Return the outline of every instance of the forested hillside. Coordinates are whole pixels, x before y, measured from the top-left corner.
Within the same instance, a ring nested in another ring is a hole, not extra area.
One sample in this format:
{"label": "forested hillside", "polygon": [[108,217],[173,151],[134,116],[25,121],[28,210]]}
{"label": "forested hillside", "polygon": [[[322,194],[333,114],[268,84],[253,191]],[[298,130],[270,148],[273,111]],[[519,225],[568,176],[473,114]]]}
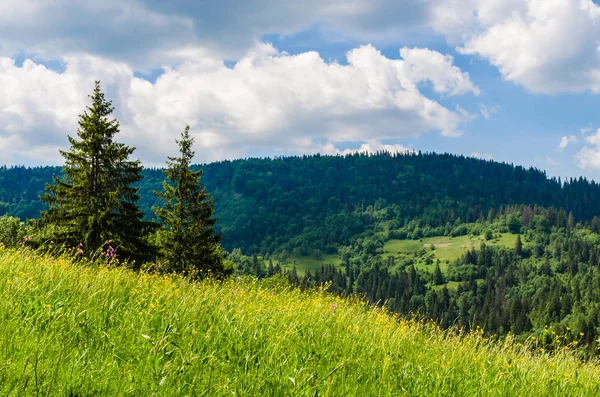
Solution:
{"label": "forested hillside", "polygon": [[[219,219],[217,227],[224,232],[223,244],[226,249],[241,248],[244,253],[269,253],[285,249],[308,255],[316,249],[336,254],[339,245],[348,245],[353,237],[373,228],[375,223],[387,222],[385,227],[390,230],[401,229],[418,217],[417,237],[448,234],[456,225],[493,218],[502,206],[517,204],[560,208],[573,215],[574,221],[590,221],[600,213],[600,186],[583,178],[561,182],[538,170],[449,154],[382,154],[377,155],[313,156],[226,161],[203,165],[203,182],[215,197],[215,212]],[[22,167],[1,167],[0,172],[0,213],[26,218],[37,218],[43,205],[38,198],[53,175],[61,172],[59,167],[26,168]],[[153,191],[161,189],[164,176],[160,170],[146,169],[140,187],[141,199],[139,204],[149,220],[152,216],[151,207],[158,203]]]}

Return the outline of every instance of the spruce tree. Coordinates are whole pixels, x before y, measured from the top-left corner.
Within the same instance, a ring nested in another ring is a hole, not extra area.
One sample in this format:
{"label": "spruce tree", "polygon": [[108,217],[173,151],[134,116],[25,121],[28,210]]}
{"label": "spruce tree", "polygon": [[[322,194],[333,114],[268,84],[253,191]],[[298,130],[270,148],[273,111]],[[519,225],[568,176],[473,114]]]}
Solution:
{"label": "spruce tree", "polygon": [[77,138],[69,136],[70,150],[59,152],[65,159],[61,177],[53,176],[54,183],[45,185],[47,192],[40,197],[48,205],[48,209],[41,214],[47,237],[74,247],[81,243],[85,252],[91,252],[106,244],[116,248],[119,256],[124,258],[143,257],[148,253],[143,238],[146,225],[142,220],[143,215],[137,205],[139,198],[138,189],[133,185],[142,179],[142,167],[139,160],[133,161],[127,160],[135,149],[113,140],[119,132],[119,122],[111,117],[114,110],[111,101],[107,101],[100,87],[100,82],[96,81],[94,90],[90,96],[91,104],[80,117]]}
{"label": "spruce tree", "polygon": [[155,214],[161,220],[163,228],[158,235],[158,243],[164,262],[164,267],[166,271],[179,273],[196,278],[201,278],[209,275],[220,277],[230,273],[231,269],[226,269],[221,252],[220,243],[221,235],[215,231],[214,226],[216,221],[213,217],[213,200],[201,184],[202,170],[193,171],[190,167],[194,153],[192,147],[194,140],[189,134],[189,126],[186,126],[180,140],[176,140],[180,151],[180,157],[168,157],[167,168],[163,172],[167,178],[163,183],[163,191],[154,193],[164,201],[164,207],[154,207]]}
{"label": "spruce tree", "polygon": [[517,238],[515,242],[515,254],[518,256],[522,256],[522,242],[520,236],[521,235],[517,235]]}
{"label": "spruce tree", "polygon": [[440,265],[439,259],[438,259],[434,270],[433,277],[433,284],[436,285],[440,285],[445,284],[445,278],[441,270]]}

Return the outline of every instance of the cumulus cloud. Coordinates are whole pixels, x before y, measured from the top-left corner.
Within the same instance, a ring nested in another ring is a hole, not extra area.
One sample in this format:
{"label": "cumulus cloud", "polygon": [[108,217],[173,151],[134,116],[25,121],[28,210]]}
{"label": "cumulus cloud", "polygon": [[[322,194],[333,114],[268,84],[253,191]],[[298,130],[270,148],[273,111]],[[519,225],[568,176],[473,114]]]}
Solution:
{"label": "cumulus cloud", "polygon": [[387,0],[351,0],[342,2],[334,1],[309,0],[300,2],[273,0],[224,0],[217,2],[178,0],[105,0],[101,1],[57,0],[3,0],[0,4],[0,55],[10,56],[21,50],[44,59],[61,58],[66,55],[86,53],[125,62],[138,68],[153,68],[176,64],[199,54],[223,57],[227,59],[237,59],[266,34],[290,35],[317,26],[338,32],[345,37],[358,37],[371,41],[380,37],[398,38],[399,33],[413,26],[426,24],[429,11],[428,3],[421,0],[409,0],[392,4]]}
{"label": "cumulus cloud", "polygon": [[419,90],[420,83],[431,82],[435,92],[446,95],[477,94],[478,90],[469,77],[453,64],[451,58],[434,51],[404,48],[400,52],[403,59],[388,59],[372,46],[363,46],[347,52],[347,64],[327,63],[315,51],[292,56],[279,51],[264,43],[255,47],[230,68],[219,58],[204,57],[167,70],[153,83],[134,77],[133,70],[126,64],[89,56],[66,58],[65,70],[62,74],[28,60],[20,68],[9,58],[0,58],[0,141],[8,142],[23,153],[30,149],[64,146],[66,133],[75,134],[77,117],[85,107],[94,79],[101,79],[110,99],[114,100],[122,126],[124,142],[138,146],[138,154],[151,164],[159,164],[176,149],[173,140],[186,124],[190,125],[196,140],[200,162],[247,155],[253,148],[270,149],[274,152],[306,153],[319,148],[326,149],[339,142],[355,141],[367,143],[365,150],[394,149],[376,144],[382,140],[416,136],[429,131],[438,131],[447,136],[458,135],[466,116],[463,112],[452,110],[425,96]]}
{"label": "cumulus cloud", "polygon": [[405,47],[400,50],[400,54],[405,62],[405,72],[410,79],[415,82],[430,81],[435,92],[445,94],[452,96],[468,93],[479,94],[479,89],[471,81],[468,74],[463,72],[457,67],[453,65],[454,60],[452,56],[442,54],[436,51],[424,48],[414,48],[410,49]]}
{"label": "cumulus cloud", "polygon": [[591,0],[446,0],[437,2],[433,9],[431,22],[433,29],[443,34],[458,45],[458,50],[464,54],[481,56],[498,68],[505,79],[521,85],[531,92],[549,94],[563,92],[579,92],[583,91],[600,92],[600,7]]}
{"label": "cumulus cloud", "polygon": [[198,144],[208,151],[220,147],[235,149],[252,146],[269,147],[278,151],[290,147],[303,153],[314,147],[314,141],[360,141],[415,136],[428,131],[441,131],[442,135],[453,136],[460,134],[461,115],[422,95],[416,85],[425,80],[448,81],[447,85],[439,85],[438,90],[445,93],[476,91],[476,87],[450,62],[435,72],[413,74],[414,60],[393,60],[385,57],[372,46],[362,46],[347,53],[348,64],[326,63],[315,51],[293,56],[277,52],[272,46],[262,45],[247,54],[231,70],[218,62],[189,62],[176,69],[167,71],[154,83],[136,79],[131,84],[128,108],[137,125],[143,130],[154,130],[157,136],[167,136],[185,120],[199,137]]}
{"label": "cumulus cloud", "polygon": [[78,114],[84,111],[87,104],[87,94],[91,92],[95,78],[102,79],[108,95],[114,99],[117,106],[124,94],[122,90],[129,82],[133,72],[126,65],[111,63],[94,57],[84,56],[67,59],[67,70],[61,74],[26,59],[21,68],[17,67],[11,58],[0,58],[0,140],[0,148],[9,150],[2,150],[4,163],[17,163],[34,161],[38,157],[38,161],[55,161],[58,155],[51,155],[49,148],[53,151],[65,141],[67,132],[72,135],[76,134]]}
{"label": "cumulus cloud", "polygon": [[558,149],[561,150],[565,148],[571,143],[577,142],[577,138],[575,135],[574,135],[567,136],[563,136],[558,146]]}
{"label": "cumulus cloud", "polygon": [[586,137],[585,140],[592,146],[585,146],[577,153],[576,160],[579,166],[584,169],[595,169],[600,168],[600,128],[594,134]]}
{"label": "cumulus cloud", "polygon": [[196,48],[196,52],[201,52],[198,40],[193,28],[193,22],[188,18],[154,12],[135,0],[106,0],[100,1],[54,0],[41,1],[27,0],[3,0],[0,4],[0,55],[11,56],[19,51],[43,59],[62,59],[68,56],[87,54],[135,65],[139,69],[150,67],[160,67],[164,63],[178,62],[187,55],[184,50]]}
{"label": "cumulus cloud", "polygon": [[358,153],[375,154],[379,152],[395,153],[399,153],[403,154],[408,153],[414,153],[415,151],[403,145],[397,144],[384,144],[378,140],[371,140],[361,144],[360,147],[353,149],[350,148],[342,149],[337,148],[333,143],[329,142],[319,146],[315,146],[313,150],[308,151],[307,153],[317,153],[331,155],[344,155]]}
{"label": "cumulus cloud", "polygon": [[[205,2],[182,0],[116,0],[90,1],[68,0],[3,0],[0,4],[0,55],[11,56],[20,51],[45,59],[62,58],[66,55],[89,54],[128,64],[137,70],[175,66],[192,59],[208,56],[236,60],[265,35],[272,34],[286,36],[312,29],[331,32],[331,36],[363,43],[374,42],[399,43],[409,37],[422,37],[434,32],[444,37],[464,54],[482,57],[498,68],[504,78],[537,93],[579,92],[583,91],[600,92],[600,7],[591,0],[408,0],[399,2],[395,0],[301,1],[262,0]],[[438,80],[432,83],[434,87],[445,84]]]}

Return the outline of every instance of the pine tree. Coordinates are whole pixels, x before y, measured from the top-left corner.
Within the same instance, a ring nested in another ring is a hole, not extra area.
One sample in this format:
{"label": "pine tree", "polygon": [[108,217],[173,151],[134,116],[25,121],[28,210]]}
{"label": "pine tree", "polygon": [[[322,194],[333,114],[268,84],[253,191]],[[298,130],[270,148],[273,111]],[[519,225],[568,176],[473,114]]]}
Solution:
{"label": "pine tree", "polygon": [[96,81],[94,90],[90,97],[92,103],[80,117],[77,138],[69,136],[70,150],[59,152],[65,159],[61,177],[53,176],[54,184],[46,184],[47,192],[40,197],[49,207],[42,215],[43,224],[50,239],[72,246],[82,243],[85,252],[91,252],[106,244],[113,246],[122,257],[144,258],[148,253],[143,237],[149,224],[142,222],[142,213],[136,204],[139,199],[138,189],[133,185],[142,179],[142,167],[139,160],[133,161],[127,160],[135,149],[113,140],[119,132],[119,122],[111,116],[114,109],[111,101],[107,101],[100,88],[100,82]]}
{"label": "pine tree", "polygon": [[221,235],[214,230],[216,219],[212,218],[213,212],[213,200],[201,184],[202,170],[194,171],[190,169],[191,161],[194,155],[192,148],[194,140],[189,134],[189,125],[181,135],[181,139],[175,141],[179,144],[180,157],[169,157],[167,163],[168,167],[163,172],[167,178],[163,183],[163,192],[154,192],[158,197],[164,201],[164,207],[155,207],[155,214],[161,220],[163,228],[158,237],[158,244],[165,262],[165,270],[183,274],[196,278],[202,278],[210,274],[216,277],[221,277],[229,273],[231,269],[226,269],[221,252],[220,243]]}
{"label": "pine tree", "polygon": [[441,285],[445,283],[445,279],[443,274],[441,271],[439,259],[438,260],[435,267],[433,275],[433,284],[436,285]]}
{"label": "pine tree", "polygon": [[517,235],[517,238],[515,242],[515,253],[517,256],[521,256],[522,254],[522,242],[520,236],[521,235]]}

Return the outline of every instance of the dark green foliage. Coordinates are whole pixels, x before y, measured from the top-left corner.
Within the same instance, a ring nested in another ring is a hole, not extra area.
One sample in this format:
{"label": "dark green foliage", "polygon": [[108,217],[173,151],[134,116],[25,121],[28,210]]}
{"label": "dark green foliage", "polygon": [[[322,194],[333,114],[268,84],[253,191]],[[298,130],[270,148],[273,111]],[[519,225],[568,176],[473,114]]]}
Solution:
{"label": "dark green foliage", "polygon": [[512,215],[508,217],[507,222],[507,226],[510,232],[514,234],[518,234],[520,232],[521,226],[521,221],[514,215]]}
{"label": "dark green foliage", "polygon": [[488,228],[485,232],[484,237],[486,241],[492,240],[494,236],[493,237],[493,232],[489,229]]}
{"label": "dark green foliage", "polygon": [[25,243],[29,238],[26,234],[26,229],[23,223],[19,218],[5,215],[1,215],[0,218],[0,245],[7,247],[16,247]]}
{"label": "dark green foliage", "polygon": [[142,220],[143,215],[137,205],[139,197],[138,190],[134,185],[142,179],[142,167],[139,161],[132,161],[128,159],[135,149],[113,140],[119,132],[119,124],[117,120],[110,118],[114,109],[110,101],[106,100],[100,89],[100,85],[97,81],[93,93],[90,97],[92,104],[80,117],[77,138],[68,137],[71,146],[68,151],[59,151],[65,160],[61,177],[53,176],[54,184],[46,184],[47,192],[40,197],[48,205],[48,209],[41,213],[46,232],[56,242],[63,242],[70,246],[75,246],[81,243],[87,252],[95,250],[106,244],[113,246],[122,257],[142,258],[149,253],[143,238],[146,226]]}
{"label": "dark green foliage", "polygon": [[521,256],[523,254],[522,243],[520,236],[518,234],[515,243],[515,253],[517,256]]}
{"label": "dark green foliage", "polygon": [[[600,185],[582,178],[572,179],[564,182],[547,176],[538,170],[446,154],[382,154],[375,155],[314,156],[226,161],[199,166],[191,166],[193,170],[204,169],[203,182],[215,199],[215,213],[219,218],[216,228],[224,233],[222,244],[228,251],[238,246],[246,253],[267,253],[287,249],[289,253],[311,254],[316,248],[325,253],[335,253],[340,245],[348,245],[356,235],[377,228],[388,230],[390,238],[419,238],[438,235],[465,235],[466,229],[461,225],[497,216],[508,206],[521,205],[552,207],[566,211],[564,222],[574,227],[577,222],[588,223],[600,214]],[[0,211],[23,218],[36,218],[43,205],[36,197],[58,168],[0,168]],[[152,191],[161,190],[163,177],[161,170],[147,169],[143,171],[145,178],[137,184],[141,198],[139,204],[148,220],[153,216],[152,208],[160,203]],[[512,231],[519,233],[521,227],[532,222],[531,214],[521,214],[510,220]],[[600,222],[596,221],[596,229],[600,229]]]}
{"label": "dark green foliage", "polygon": [[169,157],[167,162],[168,168],[163,171],[167,179],[163,183],[163,192],[154,192],[163,202],[164,207],[155,207],[155,213],[162,223],[163,229],[158,234],[158,242],[166,271],[179,273],[194,277],[203,277],[209,275],[220,277],[228,273],[224,267],[224,263],[219,243],[221,236],[214,229],[215,220],[212,216],[213,212],[213,203],[212,199],[201,184],[202,170],[194,171],[190,169],[191,161],[194,155],[192,148],[194,140],[189,134],[189,125],[181,135],[181,139],[177,141],[180,151],[180,157]]}
{"label": "dark green foliage", "polygon": [[445,279],[442,272],[441,271],[439,263],[439,259],[435,267],[433,275],[433,281],[434,285],[440,285],[445,284]]}

